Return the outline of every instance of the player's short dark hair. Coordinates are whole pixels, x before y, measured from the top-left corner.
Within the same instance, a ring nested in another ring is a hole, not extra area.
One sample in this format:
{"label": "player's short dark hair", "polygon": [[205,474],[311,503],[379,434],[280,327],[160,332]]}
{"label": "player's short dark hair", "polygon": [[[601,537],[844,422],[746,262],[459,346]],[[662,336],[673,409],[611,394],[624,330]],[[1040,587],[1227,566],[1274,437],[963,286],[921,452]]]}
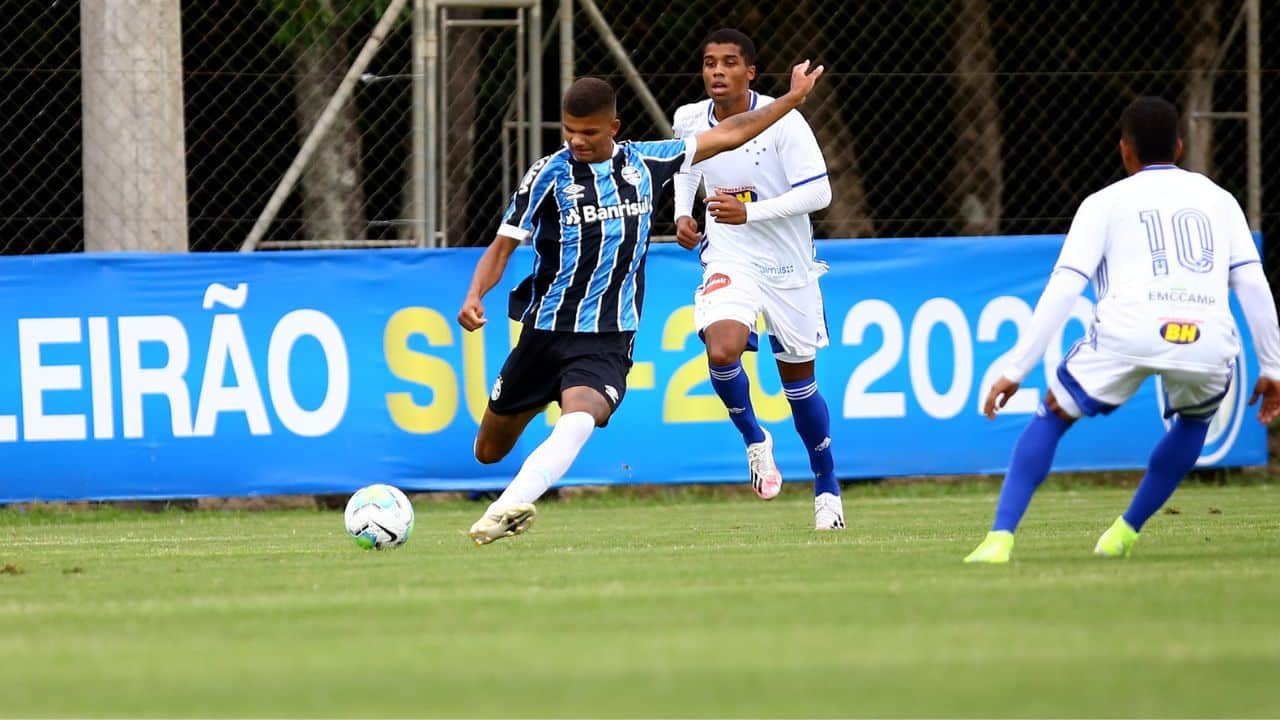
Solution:
{"label": "player's short dark hair", "polygon": [[1140,96],[1132,101],[1122,113],[1120,121],[1121,134],[1133,145],[1139,161],[1145,164],[1174,162],[1178,137],[1179,115],[1173,104],[1161,98],[1152,96]]}
{"label": "player's short dark hair", "polygon": [[745,63],[754,66],[757,55],[755,45],[747,35],[736,29],[730,28],[721,28],[710,33],[703,42],[701,46],[701,52],[704,57],[709,44],[732,44],[737,45]]}
{"label": "player's short dark hair", "polygon": [[571,84],[563,99],[563,112],[568,115],[576,117],[588,117],[605,111],[616,112],[616,95],[611,85],[602,79],[591,77],[584,77],[576,80]]}

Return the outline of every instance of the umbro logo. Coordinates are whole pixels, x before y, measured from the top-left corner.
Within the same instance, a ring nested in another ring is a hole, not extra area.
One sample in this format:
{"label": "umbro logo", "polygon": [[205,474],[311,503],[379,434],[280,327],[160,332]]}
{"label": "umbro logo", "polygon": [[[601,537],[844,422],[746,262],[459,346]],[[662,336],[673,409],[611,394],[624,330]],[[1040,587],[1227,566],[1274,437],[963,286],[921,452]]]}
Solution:
{"label": "umbro logo", "polygon": [[501,376],[498,376],[493,386],[490,396],[491,401],[497,401],[501,395],[503,381]]}
{"label": "umbro logo", "polygon": [[581,198],[585,195],[586,188],[583,186],[575,183],[567,186],[563,190],[564,197],[568,200],[575,201]]}
{"label": "umbro logo", "polygon": [[744,413],[746,408],[744,407],[727,407],[728,412],[735,415]]}
{"label": "umbro logo", "polygon": [[821,452],[826,450],[830,447],[831,443],[830,437],[825,437],[821,443],[814,448],[814,452]]}
{"label": "umbro logo", "polygon": [[615,405],[619,402],[619,392],[614,386],[605,384],[604,389],[605,392],[609,397]]}

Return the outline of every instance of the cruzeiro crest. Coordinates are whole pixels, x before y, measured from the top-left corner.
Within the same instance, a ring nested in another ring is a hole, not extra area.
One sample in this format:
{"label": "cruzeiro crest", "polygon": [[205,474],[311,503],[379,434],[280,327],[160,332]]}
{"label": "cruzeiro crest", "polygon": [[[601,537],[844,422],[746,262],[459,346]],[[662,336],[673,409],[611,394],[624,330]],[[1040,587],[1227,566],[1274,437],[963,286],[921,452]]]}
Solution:
{"label": "cruzeiro crest", "polygon": [[[1210,424],[1204,447],[1196,463],[1197,467],[1208,466],[1220,461],[1229,453],[1233,446],[1247,412],[1247,403],[1250,389],[1245,356],[1242,351],[1234,360],[1234,371],[1225,397]],[[1163,418],[1166,407],[1165,391],[1162,379],[1157,374],[1155,385],[1158,408]],[[1171,424],[1171,419],[1163,419],[1164,426],[1167,431]]]}

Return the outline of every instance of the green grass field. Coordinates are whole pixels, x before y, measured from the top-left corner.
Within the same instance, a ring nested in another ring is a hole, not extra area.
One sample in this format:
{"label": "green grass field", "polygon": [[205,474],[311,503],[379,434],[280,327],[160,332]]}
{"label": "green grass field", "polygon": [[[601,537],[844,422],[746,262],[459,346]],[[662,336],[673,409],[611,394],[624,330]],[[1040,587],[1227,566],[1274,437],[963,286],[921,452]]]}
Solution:
{"label": "green grass field", "polygon": [[610,495],[544,503],[538,524],[526,537],[474,548],[461,533],[479,512],[479,504],[419,503],[416,534],[400,551],[363,552],[344,536],[339,512],[0,511],[0,565],[16,565],[0,575],[0,716],[593,716],[1280,716],[1280,486],[1186,487],[1170,503],[1181,512],[1156,516],[1127,562],[1091,558],[1092,543],[1127,503],[1128,490],[1097,488],[1042,491],[1022,529],[1011,567],[967,567],[959,561],[985,532],[994,501],[993,484],[973,489],[852,489],[846,493],[847,532],[821,535],[810,530],[811,500],[798,488],[772,503],[679,491],[647,499]]}

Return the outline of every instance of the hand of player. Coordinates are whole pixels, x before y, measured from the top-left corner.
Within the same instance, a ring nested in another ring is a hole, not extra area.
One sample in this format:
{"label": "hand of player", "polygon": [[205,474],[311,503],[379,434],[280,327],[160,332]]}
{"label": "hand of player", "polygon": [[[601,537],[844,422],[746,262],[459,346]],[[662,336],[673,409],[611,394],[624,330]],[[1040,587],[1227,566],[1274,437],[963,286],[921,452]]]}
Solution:
{"label": "hand of player", "polygon": [[805,60],[792,68],[790,89],[788,94],[796,96],[797,104],[801,103],[813,89],[817,80],[824,73],[824,66],[819,65],[810,70],[810,60]]}
{"label": "hand of player", "polygon": [[479,298],[468,296],[459,312],[457,316],[457,321],[462,327],[468,331],[473,331],[481,327],[487,323],[483,306]]}
{"label": "hand of player", "polygon": [[696,220],[689,216],[682,216],[676,219],[676,233],[677,243],[683,248],[687,250],[692,250],[700,244],[702,239],[702,234],[698,232]]}
{"label": "hand of player", "polygon": [[984,415],[990,420],[994,420],[999,409],[1003,409],[1009,400],[1018,391],[1020,384],[1001,376],[992,386],[987,396],[984,406]]}
{"label": "hand of player", "polygon": [[747,220],[747,211],[744,203],[732,195],[716,194],[707,198],[706,203],[709,213],[719,224],[738,225],[745,224]]}
{"label": "hand of player", "polygon": [[1280,415],[1280,381],[1264,377],[1260,377],[1255,385],[1249,404],[1252,405],[1261,398],[1262,403],[1258,413],[1258,420],[1265,425],[1269,424]]}

